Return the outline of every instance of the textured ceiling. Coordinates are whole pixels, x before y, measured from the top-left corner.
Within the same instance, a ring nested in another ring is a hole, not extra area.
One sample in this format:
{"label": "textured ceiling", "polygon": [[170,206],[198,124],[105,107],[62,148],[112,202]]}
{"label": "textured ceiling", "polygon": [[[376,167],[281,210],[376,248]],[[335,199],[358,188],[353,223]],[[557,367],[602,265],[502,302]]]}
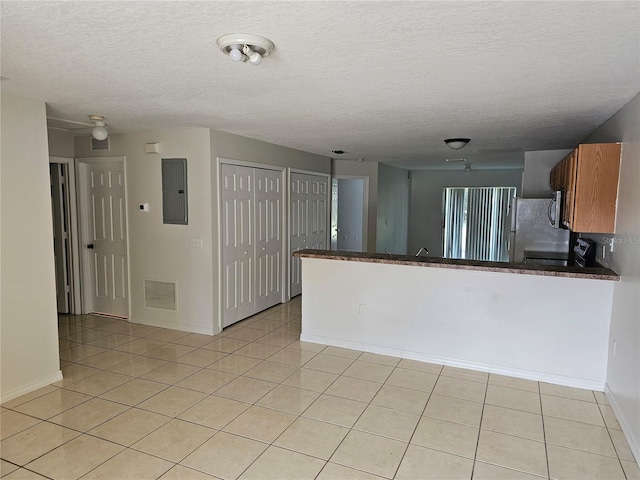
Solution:
{"label": "textured ceiling", "polygon": [[[573,147],[640,91],[640,2],[599,1],[575,2],[514,2],[357,1],[243,2],[13,1],[0,1],[1,33],[1,70],[3,91],[45,100],[50,116],[86,123],[89,114],[103,114],[112,132],[187,126],[203,126],[327,156],[333,148],[347,151],[343,158],[378,161],[408,168],[445,165],[444,158],[464,157],[477,168],[522,165],[522,151]],[[275,43],[275,51],[258,66],[232,62],[216,48],[219,35],[235,32],[264,35]],[[442,139],[460,136],[472,138],[470,144],[458,153],[448,149]]]}

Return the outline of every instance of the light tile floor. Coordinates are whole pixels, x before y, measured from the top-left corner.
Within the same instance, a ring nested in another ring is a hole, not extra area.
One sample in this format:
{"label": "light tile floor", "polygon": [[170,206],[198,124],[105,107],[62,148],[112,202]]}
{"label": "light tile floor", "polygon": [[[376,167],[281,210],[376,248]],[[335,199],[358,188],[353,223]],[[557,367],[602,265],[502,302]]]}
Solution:
{"label": "light tile floor", "polygon": [[1,475],[3,479],[181,479],[417,479],[640,479],[640,471],[603,393],[589,391],[338,348],[300,342],[300,297],[244,320],[213,337],[141,325],[95,316],[61,316],[59,320],[60,352],[64,380],[1,405]]}

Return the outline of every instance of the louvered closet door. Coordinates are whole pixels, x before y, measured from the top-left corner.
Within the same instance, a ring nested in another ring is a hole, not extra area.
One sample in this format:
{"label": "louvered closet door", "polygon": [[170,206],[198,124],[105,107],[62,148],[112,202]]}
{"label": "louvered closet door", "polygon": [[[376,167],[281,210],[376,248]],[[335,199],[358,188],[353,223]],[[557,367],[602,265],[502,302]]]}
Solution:
{"label": "louvered closet door", "polygon": [[263,169],[255,169],[255,182],[256,188],[255,195],[256,217],[255,227],[256,235],[256,310],[260,311],[282,302],[282,225],[281,220],[282,202],[282,172]]}
{"label": "louvered closet door", "polygon": [[[290,215],[290,245],[291,253],[306,248],[327,249],[328,218],[328,195],[329,177],[297,173],[292,173],[290,189],[291,204]],[[301,273],[301,259],[291,256],[290,267],[290,292],[292,297],[298,295],[302,292]]]}
{"label": "louvered closet door", "polygon": [[255,256],[254,209],[254,169],[246,167],[223,164],[221,168],[221,184],[222,190],[221,207],[223,238],[222,242],[223,294],[223,326],[227,326],[241,319],[254,314],[256,310],[255,297],[255,271],[254,260]]}

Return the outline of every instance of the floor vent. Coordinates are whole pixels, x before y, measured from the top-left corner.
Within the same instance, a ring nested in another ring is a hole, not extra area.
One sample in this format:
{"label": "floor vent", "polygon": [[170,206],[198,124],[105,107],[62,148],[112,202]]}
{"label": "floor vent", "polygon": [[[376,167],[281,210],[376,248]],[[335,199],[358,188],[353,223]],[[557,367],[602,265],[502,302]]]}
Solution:
{"label": "floor vent", "polygon": [[148,280],[144,280],[144,295],[145,307],[149,307],[176,311],[176,294],[175,283]]}

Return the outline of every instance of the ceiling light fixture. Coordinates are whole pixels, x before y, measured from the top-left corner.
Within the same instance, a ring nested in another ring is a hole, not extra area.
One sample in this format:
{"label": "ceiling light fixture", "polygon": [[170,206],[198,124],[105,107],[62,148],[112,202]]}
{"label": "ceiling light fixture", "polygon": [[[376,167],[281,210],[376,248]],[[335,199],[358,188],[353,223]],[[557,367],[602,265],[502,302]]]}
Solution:
{"label": "ceiling light fixture", "polygon": [[93,121],[95,126],[92,130],[92,135],[95,139],[100,141],[105,140],[108,136],[108,131],[105,125],[105,117],[101,115],[90,115],[89,117],[91,121]]}
{"label": "ceiling light fixture", "polygon": [[472,169],[471,168],[471,164],[466,164],[464,169],[464,173],[466,174],[470,174]]}
{"label": "ceiling light fixture", "polygon": [[466,162],[466,158],[455,158],[451,159],[446,157],[445,162],[453,163],[451,162]]}
{"label": "ceiling light fixture", "polygon": [[268,39],[259,35],[243,34],[225,34],[217,39],[217,43],[221,51],[229,56],[232,61],[237,62],[249,62],[255,65],[260,65],[262,58],[269,56],[275,45]]}
{"label": "ceiling light fixture", "polygon": [[464,147],[469,143],[470,139],[466,138],[450,138],[444,140],[448,147],[454,150],[458,150]]}

